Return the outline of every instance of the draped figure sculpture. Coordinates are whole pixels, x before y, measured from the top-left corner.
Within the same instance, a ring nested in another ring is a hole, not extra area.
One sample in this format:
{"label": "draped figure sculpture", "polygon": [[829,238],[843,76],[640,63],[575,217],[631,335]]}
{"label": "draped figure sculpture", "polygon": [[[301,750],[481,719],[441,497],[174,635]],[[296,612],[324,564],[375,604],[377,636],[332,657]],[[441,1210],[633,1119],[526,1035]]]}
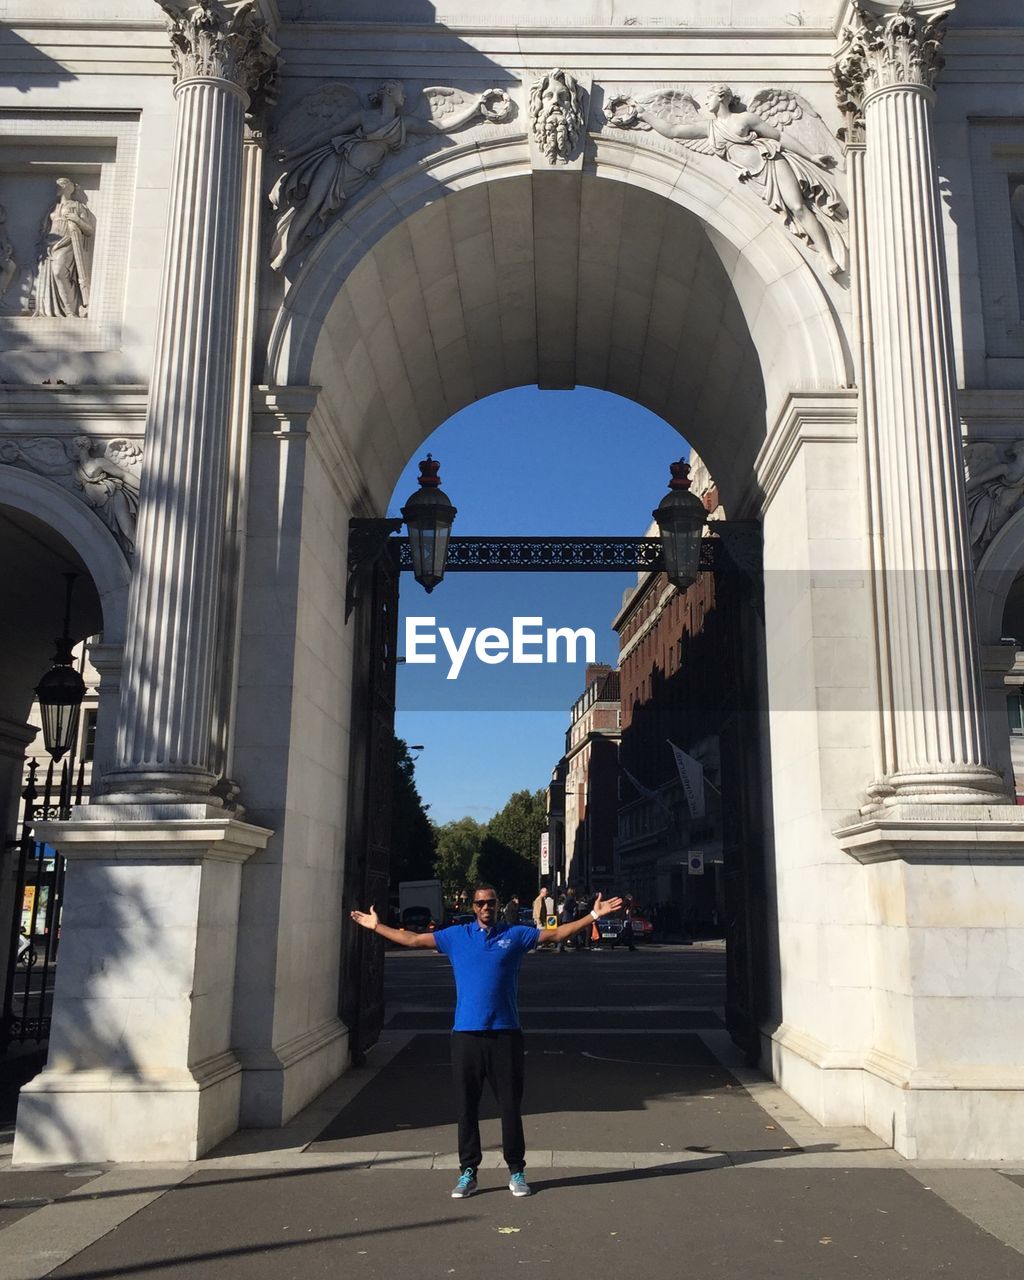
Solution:
{"label": "draped figure sculpture", "polygon": [[7,216],[5,207],[0,206],[0,305],[4,305],[4,300],[11,286],[17,277],[18,267],[14,254],[14,249],[6,234],[6,226]]}
{"label": "draped figure sculpture", "polygon": [[90,296],[93,248],[96,225],[95,217],[86,205],[84,195],[71,179],[63,177],[56,180],[59,196],[57,202],[44,218],[35,296],[35,315],[53,317],[87,317]]}
{"label": "draped figure sculpture", "polygon": [[334,214],[376,174],[389,156],[402,151],[411,135],[434,135],[451,133],[480,117],[499,124],[510,117],[512,106],[507,94],[495,88],[472,96],[451,88],[425,88],[421,94],[431,112],[428,119],[408,112],[404,83],[397,80],[385,80],[363,108],[357,93],[346,84],[328,84],[308,95],[282,123],[274,155],[285,167],[268,198],[278,214],[271,250],[271,266],[279,271],[286,261],[320,235]]}
{"label": "draped figure sculpture", "polygon": [[[846,248],[837,224],[847,215],[843,199],[824,171],[835,166],[834,140],[813,108],[800,95],[777,89],[763,89],[753,98],[750,110],[744,109],[728,84],[709,86],[702,115],[696,101],[683,90],[667,90],[638,101],[618,96],[606,108],[608,123],[617,128],[646,127],[697,152],[724,160],[738,170],[738,179],[750,187],[775,212],[782,215],[786,226],[822,255],[828,273],[834,277],[846,268]],[[821,148],[815,153],[792,135],[797,123]]]}
{"label": "draped figure sculpture", "polygon": [[126,551],[131,552],[134,547],[139,504],[141,449],[129,441],[121,439],[106,442],[99,457],[93,454],[93,443],[87,435],[75,438],[68,447],[68,453],[74,466],[74,475],[87,503],[108,526]]}
{"label": "draped figure sculpture", "polygon": [[1004,448],[985,441],[968,444],[964,449],[967,467],[966,486],[970,537],[975,558],[979,558],[997,533],[1024,502],[1024,441],[1017,441]]}

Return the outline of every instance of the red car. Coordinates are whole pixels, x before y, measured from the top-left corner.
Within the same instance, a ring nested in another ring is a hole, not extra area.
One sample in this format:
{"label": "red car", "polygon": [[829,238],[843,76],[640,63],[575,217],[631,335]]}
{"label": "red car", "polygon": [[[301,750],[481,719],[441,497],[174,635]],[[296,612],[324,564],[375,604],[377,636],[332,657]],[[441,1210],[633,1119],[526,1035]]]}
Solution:
{"label": "red car", "polygon": [[639,913],[634,911],[630,917],[635,942],[636,941],[648,941],[652,940],[654,932],[654,926],[646,917]]}

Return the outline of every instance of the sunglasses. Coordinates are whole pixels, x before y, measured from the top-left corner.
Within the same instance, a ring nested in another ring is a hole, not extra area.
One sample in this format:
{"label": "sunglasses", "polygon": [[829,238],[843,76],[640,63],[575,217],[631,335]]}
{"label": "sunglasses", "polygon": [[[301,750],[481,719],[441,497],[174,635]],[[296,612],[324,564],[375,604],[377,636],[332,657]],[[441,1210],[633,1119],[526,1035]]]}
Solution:
{"label": "sunglasses", "polygon": [[497,907],[497,898],[490,898],[483,900],[474,900],[472,904],[474,908],[489,906],[492,907]]}

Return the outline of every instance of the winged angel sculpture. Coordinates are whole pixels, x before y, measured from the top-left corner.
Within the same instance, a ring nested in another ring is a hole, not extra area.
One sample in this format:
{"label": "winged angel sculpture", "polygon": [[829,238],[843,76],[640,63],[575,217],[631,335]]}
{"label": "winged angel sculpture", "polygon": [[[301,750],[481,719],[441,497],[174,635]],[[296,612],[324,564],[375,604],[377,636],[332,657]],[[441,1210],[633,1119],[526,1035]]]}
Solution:
{"label": "winged angel sculpture", "polygon": [[479,118],[498,124],[512,118],[512,101],[505,92],[494,87],[474,96],[446,86],[424,88],[420,96],[426,108],[426,115],[409,112],[404,84],[397,80],[384,80],[364,108],[356,91],[346,84],[325,84],[310,94],[281,122],[274,157],[286,167],[270,193],[270,202],[278,212],[270,262],[275,270],[320,235],[333,215],[377,173],[389,155],[401,152],[412,135],[450,134]]}
{"label": "winged angel sculpture", "polygon": [[68,441],[58,437],[38,437],[30,439],[0,441],[0,462],[23,467],[38,474],[51,477],[68,487],[75,486],[80,489],[87,504],[111,530],[124,550],[131,554],[135,541],[141,479],[142,449],[138,444],[123,438],[105,440],[81,436]]}
{"label": "winged angel sculpture", "polygon": [[[836,142],[822,120],[806,100],[791,91],[774,88],[760,90],[746,109],[727,84],[709,86],[702,113],[697,101],[685,90],[669,89],[639,100],[622,97],[613,98],[605,109],[608,123],[616,128],[649,128],[700,153],[725,160],[738,170],[738,180],[750,186],[772,210],[782,215],[788,228],[822,254],[829,275],[837,276],[846,266],[846,247],[837,225],[847,215],[844,202],[825,171],[837,166]],[[814,150],[793,134],[798,131]]]}
{"label": "winged angel sculpture", "polygon": [[975,558],[980,558],[995,535],[1024,504],[1024,440],[1019,440],[1006,447],[987,441],[975,442],[964,446],[967,500],[970,538]]}

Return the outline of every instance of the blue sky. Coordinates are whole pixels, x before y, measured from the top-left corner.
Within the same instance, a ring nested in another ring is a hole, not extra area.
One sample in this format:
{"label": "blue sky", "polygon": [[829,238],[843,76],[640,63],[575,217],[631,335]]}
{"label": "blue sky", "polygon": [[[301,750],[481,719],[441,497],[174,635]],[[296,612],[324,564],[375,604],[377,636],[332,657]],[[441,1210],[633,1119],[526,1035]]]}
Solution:
{"label": "blue sky", "polygon": [[[418,462],[429,450],[441,463],[442,487],[458,510],[452,535],[642,535],[670,479],[667,464],[690,451],[677,432],[662,420],[629,400],[587,388],[560,393],[522,386],[469,406],[440,426],[410,461],[396,486],[389,513],[395,515],[417,486]],[[570,706],[582,690],[584,663],[533,666],[481,664],[470,652],[457,679],[446,680],[450,662],[439,639],[436,665],[399,666],[396,732],[411,744],[424,744],[416,762],[417,784],[435,822],[445,822],[466,815],[483,822],[499,810],[514,790],[544,787],[563,750]],[[408,574],[402,579],[398,654],[403,655],[406,616],[434,618],[424,631],[446,626],[457,641],[467,627],[496,626],[509,633],[513,616],[542,617],[544,626],[590,627],[595,633],[598,661],[616,662],[617,638],[609,625],[635,575],[604,573],[547,574],[452,573],[428,596]]]}

